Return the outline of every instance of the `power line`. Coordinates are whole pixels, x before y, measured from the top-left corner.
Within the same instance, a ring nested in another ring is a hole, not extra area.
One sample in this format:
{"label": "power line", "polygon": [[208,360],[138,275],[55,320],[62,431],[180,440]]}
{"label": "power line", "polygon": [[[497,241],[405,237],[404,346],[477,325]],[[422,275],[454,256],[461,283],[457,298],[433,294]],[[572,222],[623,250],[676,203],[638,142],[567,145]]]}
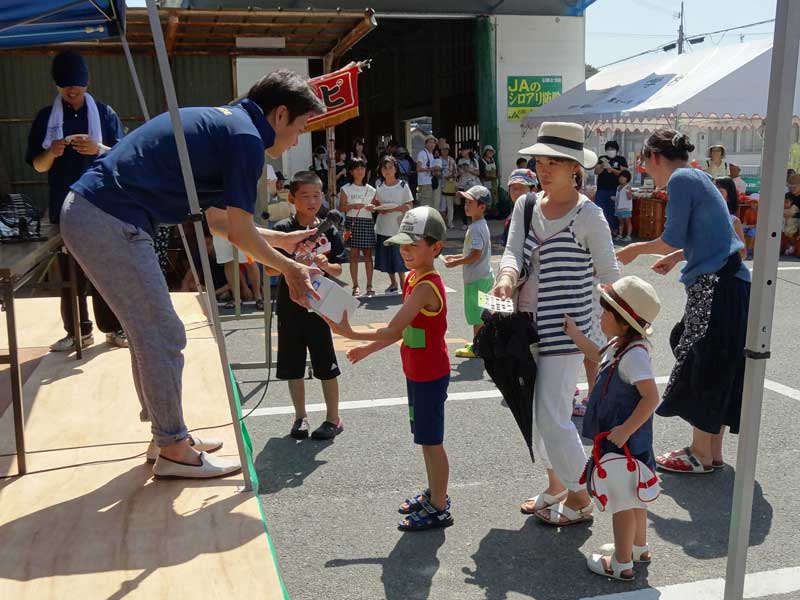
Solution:
{"label": "power line", "polygon": [[642,34],[623,32],[609,32],[595,31],[591,31],[586,33],[589,35],[602,35],[610,37],[622,37],[647,38],[668,38],[672,39],[674,36],[674,34]]}
{"label": "power line", "polygon": [[[685,38],[690,41],[699,38],[722,33],[739,30],[768,23],[773,23],[776,19],[770,19],[752,23],[705,33],[695,34]],[[614,65],[655,52],[663,50],[664,48],[679,43],[677,39],[667,44],[663,44],[656,47],[610,63],[597,67],[599,70]],[[759,32],[747,35],[762,35],[769,32]]]}

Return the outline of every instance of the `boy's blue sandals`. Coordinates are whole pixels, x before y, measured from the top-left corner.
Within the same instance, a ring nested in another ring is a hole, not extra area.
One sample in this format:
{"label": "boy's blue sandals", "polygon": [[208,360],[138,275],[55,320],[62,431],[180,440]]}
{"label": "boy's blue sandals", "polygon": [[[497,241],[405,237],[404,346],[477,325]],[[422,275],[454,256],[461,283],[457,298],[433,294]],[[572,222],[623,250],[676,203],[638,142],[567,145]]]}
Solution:
{"label": "boy's blue sandals", "polygon": [[445,509],[439,510],[426,499],[419,502],[420,506],[419,510],[408,513],[406,517],[398,523],[398,529],[402,531],[420,531],[438,528],[445,528],[451,526],[454,521],[449,511],[451,504],[449,497],[448,497]]}
{"label": "boy's blue sandals", "polygon": [[[406,515],[422,510],[423,506],[423,502],[428,502],[431,495],[431,488],[427,488],[417,494],[412,498],[405,499],[398,509],[398,513]],[[449,494],[446,498],[447,505],[445,510],[449,510],[451,504]]]}

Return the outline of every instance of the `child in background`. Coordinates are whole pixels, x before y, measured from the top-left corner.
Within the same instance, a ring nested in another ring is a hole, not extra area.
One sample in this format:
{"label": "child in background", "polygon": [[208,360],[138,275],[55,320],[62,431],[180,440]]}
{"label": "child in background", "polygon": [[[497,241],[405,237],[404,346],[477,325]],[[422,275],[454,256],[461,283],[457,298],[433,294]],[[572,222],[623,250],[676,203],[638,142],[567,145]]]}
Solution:
{"label": "child in background", "polygon": [[[474,154],[472,145],[463,142],[459,149],[459,157],[457,161],[457,169],[458,173],[457,186],[458,191],[465,191],[473,187],[482,184],[479,178],[480,170],[478,161]],[[463,230],[467,230],[467,217],[464,210],[463,201],[458,195],[455,199],[455,212],[459,214]]]}
{"label": "child in background", "polygon": [[449,462],[443,445],[444,429],[444,408],[450,376],[450,365],[445,338],[447,327],[446,295],[443,282],[433,265],[435,258],[441,253],[446,236],[446,226],[439,212],[431,207],[417,207],[405,213],[399,233],[384,243],[398,245],[406,266],[410,271],[403,284],[403,306],[385,328],[357,332],[352,329],[345,313],[340,324],[329,322],[333,331],[347,338],[371,342],[347,351],[348,359],[355,364],[375,352],[402,340],[400,353],[407,384],[411,429],[415,443],[422,446],[429,487],[401,504],[398,511],[406,516],[397,526],[405,532],[447,527],[453,524],[447,490],[449,475]]}
{"label": "child in background", "polygon": [[[512,207],[519,197],[523,197],[530,193],[535,193],[538,186],[538,181],[535,174],[530,170],[525,167],[518,168],[511,172],[507,185]],[[509,229],[511,222],[511,215],[504,221],[504,230],[501,239],[501,244],[505,247],[507,243]],[[523,165],[527,165],[527,159],[521,157],[517,162],[518,166],[521,161]]]}
{"label": "child in background", "polygon": [[782,241],[781,248],[783,254],[788,255],[794,255],[796,251],[797,239],[800,232],[800,208],[793,203],[791,195],[787,193],[784,201]]}
{"label": "child in background", "polygon": [[720,192],[727,205],[729,213],[729,220],[740,240],[745,243],[745,248],[740,249],[740,255],[744,261],[747,255],[746,244],[747,244],[742,224],[737,215],[739,210],[739,206],[738,193],[732,178],[726,177],[719,177],[714,180],[715,185]]}
{"label": "child in background", "polygon": [[[278,379],[287,380],[290,394],[295,411],[295,419],[289,434],[296,439],[308,438],[309,426],[305,404],[305,392],[304,379],[306,368],[306,353],[310,354],[314,377],[320,380],[326,405],[326,419],[310,436],[315,439],[332,439],[343,431],[343,425],[338,413],[339,401],[339,390],[337,378],[340,374],[329,328],[321,317],[292,301],[285,280],[281,277],[277,290],[276,309],[278,320],[278,354],[276,375]],[[273,228],[278,231],[288,232],[316,227],[319,223],[318,213],[321,207],[322,193],[322,182],[314,172],[302,171],[295,174],[290,184],[289,198],[296,210],[295,216],[279,222]],[[337,230],[333,228],[315,239],[315,247],[307,255],[296,256],[295,260],[307,264],[314,264],[328,276],[341,276],[344,244]]]}
{"label": "child in background", "polygon": [[315,150],[310,171],[314,171],[323,183],[323,193],[327,192],[328,176],[328,170],[330,167],[330,161],[328,156],[326,146],[318,146]]}
{"label": "child in background", "polygon": [[450,145],[443,141],[439,146],[441,155],[440,159],[442,164],[442,184],[441,203],[439,209],[449,228],[453,228],[454,204],[458,188],[457,183],[458,174],[456,161],[450,154]]}
{"label": "child in background", "polygon": [[340,194],[340,209],[346,216],[346,226],[345,241],[350,250],[350,271],[352,282],[352,296],[360,296],[361,292],[358,281],[358,274],[359,256],[363,253],[367,282],[366,295],[370,297],[375,295],[373,284],[373,251],[376,242],[372,212],[374,208],[372,202],[375,197],[376,192],[375,188],[365,182],[367,162],[362,159],[355,159],[350,162],[349,171],[352,182],[342,187]]}
{"label": "child in background", "polygon": [[479,163],[479,174],[482,185],[490,191],[492,198],[492,204],[488,207],[488,211],[492,214],[493,208],[497,204],[498,187],[498,179],[497,164],[494,158],[495,151],[494,147],[490,145],[485,145]]}
{"label": "child in background", "polygon": [[525,157],[521,157],[517,159],[516,164],[516,169],[527,169],[528,161]]}
{"label": "child in background", "polygon": [[347,182],[348,175],[346,166],[346,154],[343,150],[337,149],[335,153],[336,160],[335,163],[335,170],[336,192],[339,193],[341,189]]}
{"label": "child in background", "polygon": [[[398,233],[403,214],[413,207],[413,196],[409,186],[405,181],[398,179],[398,166],[395,158],[388,155],[381,158],[378,167],[379,176],[375,197],[372,202],[378,214],[375,229],[377,241],[375,259],[375,269],[388,274],[390,281],[389,287],[385,290],[386,294],[398,293],[405,271],[404,263],[397,245],[385,245],[386,240]],[[385,207],[385,211],[378,208]]]}
{"label": "child in background", "polygon": [[[465,316],[468,324],[473,326],[473,340],[482,326],[481,314],[483,310],[478,304],[478,295],[479,291],[489,294],[494,285],[494,276],[491,265],[491,235],[484,215],[492,204],[492,193],[484,186],[475,186],[464,192],[458,192],[465,204],[465,213],[472,221],[465,236],[462,254],[445,256],[444,261],[448,269],[463,265],[464,295]],[[457,358],[476,358],[472,343],[468,343],[463,347],[455,352]]]}
{"label": "child in background", "polygon": [[622,170],[618,177],[619,184],[616,192],[615,211],[615,215],[619,223],[619,235],[616,239],[621,242],[631,242],[632,228],[632,211],[633,207],[632,190],[630,183],[632,175],[628,170]]}
{"label": "child in background", "polygon": [[[626,443],[632,456],[655,471],[655,459],[653,449],[653,415],[659,403],[659,395],[652,366],[647,339],[652,332],[651,324],[660,311],[660,301],[652,286],[639,278],[630,276],[619,279],[614,285],[600,285],[603,332],[613,340],[601,349],[584,335],[569,316],[565,316],[565,331],[586,356],[597,362],[602,362],[583,422],[582,435],[590,440],[602,432],[611,432],[601,443],[601,455],[619,451]],[[646,539],[647,527],[647,505],[636,495],[637,483],[629,480],[630,488],[618,488],[608,482],[607,506],[613,517],[614,544],[602,547],[601,552],[587,557],[587,566],[594,574],[631,582],[634,578],[634,563],[650,563],[651,553]]]}

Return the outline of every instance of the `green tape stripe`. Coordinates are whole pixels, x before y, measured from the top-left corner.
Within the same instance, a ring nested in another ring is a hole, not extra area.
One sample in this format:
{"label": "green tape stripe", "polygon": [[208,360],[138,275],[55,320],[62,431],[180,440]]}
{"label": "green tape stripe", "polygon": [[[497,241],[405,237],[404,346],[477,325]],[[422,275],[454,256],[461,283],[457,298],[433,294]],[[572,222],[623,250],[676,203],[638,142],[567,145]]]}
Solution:
{"label": "green tape stripe", "polygon": [[258,497],[259,483],[257,474],[254,465],[251,439],[245,423],[242,419],[242,411],[240,397],[240,391],[238,383],[232,371],[229,366],[229,376],[232,384],[237,414],[237,420],[239,424],[244,442],[247,467],[250,474],[250,479],[259,509],[260,515],[279,582],[284,600],[291,600],[281,574],[274,545],[268,530],[267,521],[261,501]]}

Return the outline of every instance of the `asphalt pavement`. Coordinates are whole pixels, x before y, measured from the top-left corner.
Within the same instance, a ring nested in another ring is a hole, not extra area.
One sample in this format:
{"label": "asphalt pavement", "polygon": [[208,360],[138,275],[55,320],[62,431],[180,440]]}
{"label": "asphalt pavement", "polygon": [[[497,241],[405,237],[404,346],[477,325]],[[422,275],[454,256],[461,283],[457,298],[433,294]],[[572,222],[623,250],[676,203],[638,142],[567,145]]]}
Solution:
{"label": "asphalt pavement", "polygon": [[[245,412],[261,403],[248,420],[261,487],[260,496],[284,581],[293,600],[438,600],[503,599],[576,600],[654,587],[664,591],[629,598],[669,598],[666,586],[709,580],[724,577],[737,437],[725,436],[725,469],[712,475],[682,476],[663,474],[663,493],[650,510],[648,537],[655,556],[651,566],[637,566],[635,583],[623,584],[592,575],[586,568],[584,555],[613,540],[610,515],[597,513],[592,524],[553,529],[519,513],[518,503],[544,489],[547,480],[542,466],[532,463],[509,410],[502,405],[479,360],[455,359],[451,353],[471,337],[471,328],[463,321],[461,272],[438,266],[447,286],[452,377],[446,412],[446,445],[451,465],[450,494],[455,525],[449,529],[407,534],[397,530],[397,506],[404,498],[426,487],[421,451],[412,442],[403,399],[406,393],[398,349],[392,346],[354,366],[343,355],[352,342],[336,338],[342,404],[369,400],[342,410],[345,431],[333,441],[296,441],[288,436],[293,418],[286,382],[267,381],[263,370],[237,372],[245,400]],[[779,273],[772,358],[768,364],[754,502],[747,573],[779,570],[798,584],[752,596],[785,600],[800,598],[800,562],[797,537],[800,520],[793,494],[800,488],[796,433],[800,427],[800,371],[797,367],[800,262],[786,260]],[[673,361],[668,345],[668,332],[682,314],[685,295],[676,273],[662,278],[648,269],[653,260],[642,257],[624,270],[654,284],[664,305],[655,325],[653,359],[656,376],[668,377]],[[230,361],[264,360],[264,329],[259,320],[225,324]],[[655,452],[684,447],[689,441],[689,427],[680,419],[655,418]],[[399,296],[366,300],[353,322],[359,325],[387,324],[401,304]],[[307,404],[323,403],[320,384],[306,381]],[[325,414],[318,409],[309,414],[312,429],[321,423]],[[379,290],[389,285],[384,274],[376,273],[375,286]],[[451,239],[445,252],[458,252],[459,239]],[[494,234],[502,224],[491,222]],[[681,597],[701,597],[699,591]]]}

